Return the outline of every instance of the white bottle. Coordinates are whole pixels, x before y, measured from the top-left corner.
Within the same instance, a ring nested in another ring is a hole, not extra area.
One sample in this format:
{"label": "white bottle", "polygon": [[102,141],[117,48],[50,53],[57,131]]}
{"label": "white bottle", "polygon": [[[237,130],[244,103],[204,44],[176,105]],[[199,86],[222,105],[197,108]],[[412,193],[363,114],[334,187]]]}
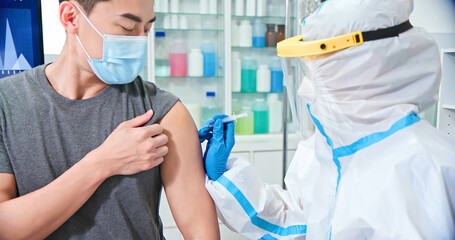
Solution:
{"label": "white bottle", "polygon": [[208,0],[200,0],[199,3],[199,8],[200,14],[207,14],[209,11],[208,4]]}
{"label": "white bottle", "polygon": [[231,58],[232,64],[232,74],[231,78],[232,80],[232,84],[231,89],[232,87],[232,92],[240,92],[241,90],[241,61],[239,52],[232,52],[232,60]]}
{"label": "white bottle", "polygon": [[257,14],[255,15],[260,16],[265,16],[266,14],[266,0],[257,0]]}
{"label": "white bottle", "polygon": [[165,15],[163,19],[163,28],[166,29],[171,29],[172,27],[171,19],[171,15]]}
{"label": "white bottle", "polygon": [[271,84],[271,73],[268,67],[268,65],[259,65],[259,67],[257,71],[257,82],[256,84],[258,93],[259,92],[270,92]]}
{"label": "white bottle", "polygon": [[188,29],[188,21],[187,16],[183,15],[180,15],[179,18],[179,28],[182,29]]}
{"label": "white bottle", "polygon": [[169,11],[169,3],[168,1],[170,0],[157,0],[161,2],[160,7],[160,11],[164,13],[170,12]]}
{"label": "white bottle", "polygon": [[245,11],[244,8],[245,10],[244,4],[244,0],[235,0],[235,16],[243,16]]}
{"label": "white bottle", "polygon": [[270,93],[268,96],[268,100],[267,100],[269,108],[269,132],[272,133],[279,133],[282,129],[282,124],[283,118],[282,120],[283,113],[282,115],[283,109],[283,105],[279,98],[279,93]]}
{"label": "white bottle", "polygon": [[242,20],[239,29],[239,33],[241,33],[239,36],[239,46],[244,47],[252,47],[252,26],[249,20]]}
{"label": "white bottle", "polygon": [[159,12],[163,11],[161,10],[162,6],[161,8],[162,1],[160,0],[155,0],[154,3],[154,10],[155,12]]}
{"label": "white bottle", "polygon": [[256,14],[256,0],[246,0],[246,16],[255,16]]}
{"label": "white bottle", "polygon": [[174,29],[178,29],[179,27],[179,16],[177,15],[171,15],[171,27],[169,28]]}
{"label": "white bottle", "polygon": [[217,4],[218,0],[208,0],[209,2],[209,14],[217,14],[218,12],[218,6]]}
{"label": "white bottle", "polygon": [[180,0],[170,0],[170,12],[173,13],[179,13],[180,11]]}
{"label": "white bottle", "polygon": [[202,77],[203,75],[203,54],[202,54],[200,49],[198,48],[192,48],[188,56],[188,76],[195,77]]}
{"label": "white bottle", "polygon": [[238,47],[239,45],[239,27],[238,22],[234,20],[231,25],[231,43],[232,47]]}

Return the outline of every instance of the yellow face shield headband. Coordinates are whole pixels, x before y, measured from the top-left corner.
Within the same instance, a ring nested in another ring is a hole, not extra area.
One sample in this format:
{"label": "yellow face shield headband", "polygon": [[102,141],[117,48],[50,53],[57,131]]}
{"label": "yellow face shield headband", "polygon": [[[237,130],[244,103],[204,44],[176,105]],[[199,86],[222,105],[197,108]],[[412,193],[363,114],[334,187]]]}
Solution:
{"label": "yellow face shield headband", "polygon": [[380,29],[372,31],[363,32],[359,31],[346,34],[325,39],[309,41],[303,41],[302,36],[295,36],[282,41],[277,44],[277,52],[279,57],[297,57],[318,55],[341,50],[362,44],[367,41],[377,40],[397,36],[413,27],[408,21],[392,27]]}

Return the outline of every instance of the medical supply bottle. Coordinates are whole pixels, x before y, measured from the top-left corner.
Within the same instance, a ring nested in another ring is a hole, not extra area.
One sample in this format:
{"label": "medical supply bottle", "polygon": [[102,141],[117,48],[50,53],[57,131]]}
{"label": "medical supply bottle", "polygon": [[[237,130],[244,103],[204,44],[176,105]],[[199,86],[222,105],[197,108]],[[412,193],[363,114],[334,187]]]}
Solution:
{"label": "medical supply bottle", "polygon": [[241,92],[256,92],[257,71],[257,65],[256,60],[253,59],[249,57],[245,57],[242,61],[241,78]]}
{"label": "medical supply bottle", "polygon": [[251,111],[251,106],[245,105],[243,105],[242,108],[242,113],[245,112],[249,115],[246,117],[237,119],[236,128],[237,130],[238,128],[238,134],[239,134],[245,135],[254,134],[254,114],[252,110]]}
{"label": "medical supply bottle", "polygon": [[275,47],[277,42],[277,33],[275,31],[275,24],[267,24],[266,41],[266,46],[269,47]]}
{"label": "medical supply bottle", "polygon": [[260,48],[265,47],[266,43],[266,39],[265,36],[266,32],[266,28],[264,24],[260,19],[256,19],[254,22],[253,27],[253,47]]}
{"label": "medical supply bottle", "polygon": [[243,16],[245,13],[245,4],[244,0],[235,0],[235,16]]}
{"label": "medical supply bottle", "polygon": [[257,71],[257,85],[256,83],[257,92],[270,92],[271,86],[271,73],[269,69],[268,65],[259,65],[259,67]]}
{"label": "medical supply bottle", "polygon": [[283,74],[282,67],[280,61],[278,57],[273,57],[271,61],[270,60],[270,65],[269,65],[271,73],[271,92],[282,92],[283,90]]}
{"label": "medical supply bottle", "polygon": [[277,39],[277,43],[283,41],[285,38],[285,25],[278,25]]}
{"label": "medical supply bottle", "polygon": [[268,133],[269,123],[269,109],[267,104],[264,98],[258,98],[254,100],[252,107],[253,112],[254,116],[254,133],[257,134],[261,134]]}
{"label": "medical supply bottle", "polygon": [[202,125],[207,121],[213,118],[216,114],[220,114],[221,112],[221,107],[218,106],[218,103],[215,92],[208,91],[205,98],[203,107],[201,109],[201,123]]}
{"label": "medical supply bottle", "polygon": [[202,54],[200,49],[198,48],[192,48],[188,56],[188,76],[195,77],[202,77],[203,75],[203,54]]}
{"label": "medical supply bottle", "polygon": [[266,16],[266,5],[267,1],[265,0],[257,0],[257,9],[256,16],[260,17],[262,16]]}
{"label": "medical supply bottle", "polygon": [[256,14],[256,0],[246,0],[246,16],[255,16]]}
{"label": "medical supply bottle", "polygon": [[209,41],[204,41],[202,45],[201,44],[201,49],[203,56],[203,76],[206,77],[212,77],[216,75],[216,59],[215,48],[213,44]]}
{"label": "medical supply bottle", "polygon": [[269,107],[269,132],[272,133],[277,133],[281,132],[282,128],[282,119],[283,105],[279,98],[279,93],[270,93],[267,98],[267,103]]}
{"label": "medical supply bottle", "polygon": [[240,38],[239,30],[239,26],[238,21],[233,20],[231,26],[231,43],[232,47],[238,47],[239,45],[239,36]]}
{"label": "medical supply bottle", "polygon": [[170,76],[170,66],[169,55],[167,47],[166,39],[165,38],[165,32],[157,31],[155,34],[156,53],[155,68],[155,76],[160,77],[166,77]]}
{"label": "medical supply bottle", "polygon": [[240,25],[239,28],[239,46],[242,47],[252,47],[252,26],[249,20],[242,20]]}
{"label": "medical supply bottle", "polygon": [[232,80],[232,84],[231,89],[232,87],[232,92],[240,92],[241,90],[241,75],[242,61],[241,61],[239,52],[232,52],[232,59],[231,57],[232,65],[232,77],[231,75]]}
{"label": "medical supply bottle", "polygon": [[208,14],[209,12],[209,7],[208,0],[199,0],[199,13],[202,14]]}
{"label": "medical supply bottle", "polygon": [[175,76],[177,77],[182,76],[186,76],[187,74],[187,52],[186,47],[183,41],[179,40],[176,40],[170,47],[170,54],[169,54],[171,70],[171,76]]}
{"label": "medical supply bottle", "polygon": [[[242,108],[240,100],[237,98],[232,98],[232,115],[238,115],[242,113]],[[235,132],[236,134],[239,133],[239,127],[237,121],[235,124]]]}

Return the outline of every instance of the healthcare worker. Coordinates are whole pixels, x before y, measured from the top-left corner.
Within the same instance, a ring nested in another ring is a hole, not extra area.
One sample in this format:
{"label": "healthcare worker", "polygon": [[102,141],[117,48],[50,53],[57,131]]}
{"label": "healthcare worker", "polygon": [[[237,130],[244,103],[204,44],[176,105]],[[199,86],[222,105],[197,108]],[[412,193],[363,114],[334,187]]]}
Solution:
{"label": "healthcare worker", "polygon": [[[417,115],[436,103],[440,77],[440,63],[438,48],[427,32],[410,24],[409,17],[413,9],[413,0],[328,0],[302,22],[302,35],[288,39],[278,44],[278,55],[284,57],[283,64],[291,106],[298,132],[302,138],[285,178],[287,190],[275,185],[271,186],[263,183],[254,168],[247,160],[231,156],[226,162],[226,154],[232,144],[233,133],[227,130],[221,138],[222,125],[215,125],[205,158],[206,171],[208,176],[206,186],[216,204],[219,216],[228,227],[250,239],[455,239],[455,140],[440,132]],[[316,129],[314,135],[304,140],[304,115],[310,113]],[[297,67],[301,72],[295,77],[290,69]],[[221,155],[209,153],[219,151]]]}

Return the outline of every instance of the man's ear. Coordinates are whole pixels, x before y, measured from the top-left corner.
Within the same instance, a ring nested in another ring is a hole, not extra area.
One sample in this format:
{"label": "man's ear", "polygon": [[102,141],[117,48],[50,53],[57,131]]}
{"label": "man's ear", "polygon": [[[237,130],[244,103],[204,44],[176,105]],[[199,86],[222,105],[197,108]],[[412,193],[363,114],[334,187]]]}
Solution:
{"label": "man's ear", "polygon": [[59,9],[59,19],[62,25],[65,29],[67,33],[73,34],[77,34],[79,25],[77,20],[80,15],[78,10],[73,4],[68,1],[64,1],[60,4]]}

